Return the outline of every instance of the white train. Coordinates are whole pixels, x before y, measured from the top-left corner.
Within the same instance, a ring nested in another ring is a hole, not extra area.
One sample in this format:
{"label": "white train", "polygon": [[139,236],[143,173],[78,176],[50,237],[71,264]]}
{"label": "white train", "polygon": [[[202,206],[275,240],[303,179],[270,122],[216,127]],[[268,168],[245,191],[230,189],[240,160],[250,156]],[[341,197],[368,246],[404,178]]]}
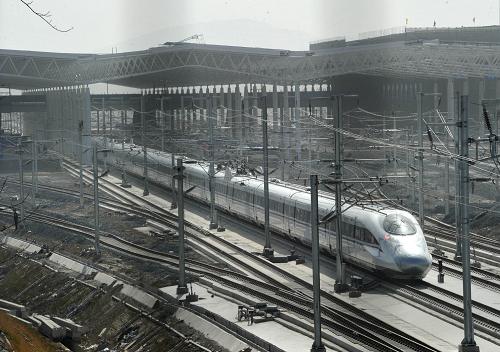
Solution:
{"label": "white train", "polygon": [[[391,277],[409,279],[422,279],[431,268],[432,260],[422,230],[414,217],[409,212],[374,205],[364,206],[345,204],[343,214],[343,250],[344,260]],[[310,193],[304,187],[282,182],[271,182],[269,186],[270,208],[270,224],[273,231],[307,244],[311,242],[310,225]],[[216,203],[218,207],[245,219],[260,224],[264,223],[263,179],[252,176],[240,175],[227,171],[217,173],[215,177],[216,193]],[[185,189],[193,188],[189,195],[208,203],[210,197],[208,183],[208,164],[203,162],[185,164]],[[167,187],[171,186],[171,158],[170,154],[148,149],[148,175],[151,182]],[[108,154],[108,162],[112,165],[121,159],[126,159],[126,172],[142,176],[143,172],[143,149],[126,143],[124,151],[121,144],[114,144],[113,153]],[[320,225],[320,247],[328,252],[335,253],[334,221]],[[318,206],[320,219],[335,209],[335,199],[330,193],[320,192]]]}

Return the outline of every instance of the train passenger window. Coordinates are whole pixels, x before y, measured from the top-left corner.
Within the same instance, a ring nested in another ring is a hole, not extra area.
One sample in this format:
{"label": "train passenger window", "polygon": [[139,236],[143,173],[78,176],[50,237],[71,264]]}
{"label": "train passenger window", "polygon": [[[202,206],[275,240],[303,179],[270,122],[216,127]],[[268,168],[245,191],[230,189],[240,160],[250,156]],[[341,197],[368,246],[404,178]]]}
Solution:
{"label": "train passenger window", "polygon": [[346,222],[342,222],[342,236],[350,237],[354,237],[354,226]]}
{"label": "train passenger window", "polygon": [[411,220],[404,216],[400,214],[389,214],[384,220],[383,224],[384,230],[393,235],[412,235],[416,233],[416,227],[412,224]]}
{"label": "train passenger window", "polygon": [[264,203],[263,201],[263,197],[259,196],[261,195],[255,194],[255,204],[261,206],[265,205],[262,203]]}
{"label": "train passenger window", "polygon": [[364,235],[364,229],[357,226],[355,226],[354,234],[354,238],[359,241],[363,241]]}
{"label": "train passenger window", "polygon": [[310,219],[309,212],[303,209],[301,209],[300,212],[301,213],[300,216],[301,219],[306,222],[310,222]]}

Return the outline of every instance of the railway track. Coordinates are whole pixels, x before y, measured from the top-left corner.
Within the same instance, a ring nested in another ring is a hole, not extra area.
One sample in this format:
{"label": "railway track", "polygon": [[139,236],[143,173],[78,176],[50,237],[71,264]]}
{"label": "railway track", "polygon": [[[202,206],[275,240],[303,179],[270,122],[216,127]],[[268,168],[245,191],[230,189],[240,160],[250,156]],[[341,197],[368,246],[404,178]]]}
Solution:
{"label": "railway track", "polygon": [[[483,287],[495,292],[500,293],[500,275],[487,270],[471,266],[471,280],[473,284]],[[443,272],[457,278],[462,279],[462,263],[458,261],[434,254],[433,268],[437,271],[439,266],[436,260],[440,260],[444,263],[443,268]]]}
{"label": "railway track", "polygon": [[[120,207],[122,211],[136,211],[136,215],[152,218],[157,221],[165,223],[166,220],[170,221],[169,226],[174,227],[176,226],[170,222],[176,220],[175,216],[167,212],[163,209],[155,205],[149,204],[143,199],[133,199],[139,197],[132,195],[123,196],[126,191],[113,184],[100,186],[108,193],[117,196],[114,190],[108,189],[114,187],[120,190],[118,197],[122,201],[126,201],[129,205],[125,206],[112,202],[103,205],[116,209]],[[461,307],[444,300],[451,297],[456,302],[461,301],[461,296],[453,294],[438,287],[428,286],[424,288],[433,292],[446,298],[442,299],[430,294],[422,292],[422,287],[406,286],[400,289],[401,293],[411,296],[417,301],[430,303],[442,309],[444,313],[448,312],[448,316],[452,315],[456,321],[461,321]],[[476,313],[474,317],[477,329],[498,338],[499,326],[494,320],[483,317]],[[493,290],[498,290],[497,285],[488,283],[488,278],[474,277],[475,282]],[[478,309],[491,315],[498,316],[498,312],[490,309],[486,306],[482,306],[480,303],[474,302],[474,306]],[[287,277],[291,280],[298,282],[308,290],[308,284],[290,276],[287,272],[281,274]],[[448,268],[450,274],[459,275],[459,270]],[[308,293],[300,292],[299,297],[307,297],[310,301],[311,297]],[[324,298],[331,300],[327,293],[323,292]],[[144,205],[153,210],[144,211]],[[484,276],[489,273],[484,271],[480,274]],[[224,243],[225,247],[232,244]],[[272,281],[268,277],[266,281]],[[67,167],[72,167],[68,163]],[[132,210],[130,207],[136,207]],[[89,177],[86,181],[90,181]]]}
{"label": "railway track", "polygon": [[[431,347],[365,313],[353,307],[327,292],[323,292],[324,302],[324,325],[329,327],[355,341],[359,341],[378,350],[391,351],[405,351],[409,350],[422,351],[437,351]],[[302,285],[304,290],[292,291],[282,284],[282,280],[263,276],[261,272],[254,272],[254,276],[259,276],[260,280],[250,283],[247,276],[239,288],[252,291],[252,295],[275,303],[292,311],[302,311],[303,316],[311,318],[312,286],[308,283],[295,277],[273,265],[271,270],[279,275]],[[103,206],[108,206],[114,209],[130,212],[158,221],[171,227],[176,227],[176,217],[155,204],[150,204],[140,197],[136,196],[116,185],[100,178],[100,189],[107,193],[117,197],[123,202],[127,202],[126,206],[117,204],[111,200],[107,205],[102,201]],[[224,275],[219,271],[216,276],[201,272],[197,272],[215,281],[226,280],[225,284],[234,286],[238,286],[237,282],[241,282],[242,278],[229,275]],[[212,235],[211,233],[187,222],[189,240],[196,237]],[[245,253],[247,257],[268,267],[271,265],[268,261],[251,253]],[[225,242],[217,236],[211,236],[222,245],[236,248],[232,243]],[[141,248],[140,255],[144,255],[145,259],[152,260],[147,253],[143,253],[147,249]],[[272,296],[264,296],[263,287],[272,292]],[[277,294],[287,296],[285,301],[276,299]],[[293,300],[297,301],[298,297],[304,297],[299,305],[296,301],[292,307]],[[69,162],[65,162],[65,168],[75,168]],[[343,321],[342,325],[336,325],[334,319]],[[209,247],[206,240],[202,245]],[[199,234],[189,233],[197,230]],[[92,236],[92,229],[87,235]],[[91,178],[86,175],[88,183]],[[132,254],[137,255],[135,248]],[[64,191],[70,195],[70,190]],[[359,330],[364,325],[366,329]],[[214,244],[210,247],[214,251]],[[254,269],[250,264],[250,268],[243,269]],[[237,248],[241,255],[241,249]],[[119,195],[114,194],[117,191]]]}
{"label": "railway track", "polygon": [[[264,274],[259,273],[265,280],[272,281],[273,285],[261,280],[251,278],[246,275],[194,260],[186,260],[186,270],[195,275],[201,275],[211,280],[269,302],[310,319],[314,318],[310,309],[311,297],[298,295],[283,285]],[[419,351],[436,351],[428,348],[424,344],[406,341],[398,347],[394,347],[394,342],[388,342],[386,338],[380,336],[380,325],[375,322],[369,322],[346,313],[341,309],[330,307],[325,307],[324,317],[321,319],[324,325],[345,336],[355,342],[383,351],[406,351],[406,347],[413,346],[412,350]],[[177,256],[152,250],[132,243],[112,234],[103,233],[101,238],[102,244],[114,250],[136,257],[174,267],[178,267],[178,260]],[[93,228],[88,227],[50,216],[38,214],[30,214],[30,220],[58,227],[84,236],[93,240]],[[397,336],[393,330],[382,335],[390,335],[393,339]],[[10,215],[10,211],[1,209],[1,213]],[[401,341],[404,337],[398,336]]]}

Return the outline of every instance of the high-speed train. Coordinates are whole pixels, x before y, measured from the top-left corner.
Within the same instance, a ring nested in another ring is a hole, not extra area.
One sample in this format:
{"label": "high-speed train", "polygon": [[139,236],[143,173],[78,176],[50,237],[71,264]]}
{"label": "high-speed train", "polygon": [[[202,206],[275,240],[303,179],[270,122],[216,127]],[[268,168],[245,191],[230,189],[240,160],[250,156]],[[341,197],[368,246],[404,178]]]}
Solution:
{"label": "high-speed train", "polygon": [[[423,233],[416,219],[409,212],[375,205],[366,206],[343,204],[343,254],[346,261],[383,274],[389,277],[405,279],[422,279],[431,268],[432,260]],[[270,222],[271,230],[306,244],[311,243],[310,218],[310,193],[306,188],[284,182],[270,182],[269,186]],[[215,174],[216,203],[218,208],[258,224],[264,224],[264,201],[263,178],[247,175],[237,175],[230,169]],[[208,203],[210,198],[209,187],[208,162],[184,163],[184,189],[193,188],[189,195]],[[112,165],[125,160],[125,168],[128,173],[143,176],[143,157],[142,148],[126,143],[124,150],[120,144],[113,144],[113,152],[108,154],[108,163]],[[171,186],[171,158],[170,154],[148,149],[148,177],[151,182],[167,187]],[[333,221],[320,224],[319,235],[322,249],[335,254],[335,226]],[[320,192],[318,206],[320,219],[335,210],[335,197],[328,193]]]}

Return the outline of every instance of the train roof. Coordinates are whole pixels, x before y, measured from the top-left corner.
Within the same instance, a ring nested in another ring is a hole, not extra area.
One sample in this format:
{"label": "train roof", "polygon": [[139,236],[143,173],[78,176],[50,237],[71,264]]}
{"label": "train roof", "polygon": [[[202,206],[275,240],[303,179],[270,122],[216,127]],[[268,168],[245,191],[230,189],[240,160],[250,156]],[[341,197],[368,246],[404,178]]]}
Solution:
{"label": "train roof", "polygon": [[[284,181],[270,181],[269,186],[272,197],[276,196],[284,198],[288,198],[300,201],[302,203],[306,203],[310,201],[310,188]],[[359,216],[355,213],[362,212],[371,212],[386,215],[390,212],[391,208],[374,203],[369,205],[365,204],[355,204],[349,203],[342,206],[344,210],[348,208],[348,212],[355,216]],[[257,189],[263,189],[263,178],[250,175],[236,175],[233,170],[231,181],[239,184],[242,186]],[[328,209],[333,210],[335,207],[335,196],[331,193],[319,191],[318,203],[319,209]],[[199,161],[194,159],[184,158],[188,161],[195,161],[195,163],[186,163],[185,168],[195,169],[204,174],[208,173],[208,163],[204,161]],[[170,154],[153,149],[151,151],[155,154],[155,158],[164,158],[167,162],[171,161],[167,158]],[[125,143],[127,144],[126,150],[130,151],[140,146]],[[215,177],[218,179],[225,179],[224,173],[216,173]]]}

